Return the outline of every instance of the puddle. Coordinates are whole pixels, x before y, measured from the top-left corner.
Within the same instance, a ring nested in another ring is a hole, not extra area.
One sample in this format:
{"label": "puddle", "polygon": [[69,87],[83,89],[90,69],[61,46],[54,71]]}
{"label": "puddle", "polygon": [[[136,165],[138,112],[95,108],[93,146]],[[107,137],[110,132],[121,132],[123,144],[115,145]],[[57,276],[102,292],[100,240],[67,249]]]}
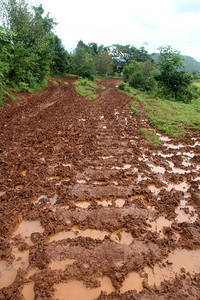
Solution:
{"label": "puddle", "polygon": [[44,228],[40,225],[40,221],[23,221],[17,228],[12,235],[12,238],[20,234],[22,238],[23,239],[30,245],[32,245],[32,243],[30,239],[30,235],[34,232],[38,232],[40,233],[44,232]]}
{"label": "puddle", "polygon": [[15,259],[11,265],[7,265],[6,261],[0,261],[0,289],[4,287],[6,287],[13,283],[16,277],[18,269],[21,268],[24,270],[25,270],[28,268],[29,264],[29,259],[28,261],[29,255],[29,251],[20,252],[17,248],[13,248],[12,251],[12,253],[15,257]]}
{"label": "puddle", "polygon": [[168,186],[166,190],[168,191],[172,191],[170,190],[174,189],[178,191],[181,191],[186,192],[188,190],[189,186],[186,182],[182,182],[178,184],[172,183],[168,184]]}
{"label": "puddle", "polygon": [[82,179],[78,180],[77,179],[77,183],[81,184],[85,184],[86,182],[86,180]]}
{"label": "puddle", "polygon": [[34,291],[34,282],[30,282],[30,283],[25,284],[22,290],[22,294],[25,300],[34,300],[35,296]]}
{"label": "puddle", "polygon": [[67,182],[71,180],[71,178],[70,177],[66,177],[61,180],[63,182]]}
{"label": "puddle", "polygon": [[48,180],[49,181],[55,180],[59,180],[60,178],[60,176],[51,176],[53,177],[49,177]]}
{"label": "puddle", "polygon": [[163,262],[168,266],[164,267],[157,265],[155,265],[153,269],[147,267],[143,270],[147,273],[148,277],[148,282],[150,285],[154,285],[158,286],[165,280],[169,280],[175,278],[176,274],[178,274],[181,272],[181,268],[183,268],[188,272],[192,273],[196,272],[199,273],[200,271],[200,251],[198,250],[194,250],[190,251],[185,249],[177,249],[169,254],[169,255]]}
{"label": "puddle", "polygon": [[160,216],[162,217],[157,218],[156,220],[151,222],[152,221],[148,221],[148,222],[151,226],[151,231],[156,231],[157,233],[161,233],[161,235],[163,235],[162,232],[164,227],[167,226],[165,227],[170,227],[172,223],[173,222],[166,219],[167,218]]}
{"label": "puddle", "polygon": [[179,149],[185,147],[184,145],[180,144],[176,145],[172,144],[164,144],[164,146],[165,146],[169,149]]}
{"label": "puddle", "polygon": [[178,174],[190,173],[189,169],[188,171],[187,171],[180,168],[174,167],[174,163],[170,161],[168,161],[169,165],[172,170],[170,173],[172,172]]}
{"label": "puddle", "polygon": [[49,267],[53,270],[57,270],[62,269],[60,270],[65,270],[66,266],[69,265],[74,264],[72,263],[76,261],[73,259],[64,259],[66,260],[58,261],[52,261],[49,265]]}
{"label": "puddle", "polygon": [[56,202],[58,197],[58,194],[55,194],[57,195],[53,195],[55,196],[50,199],[50,202],[53,206]]}
{"label": "puddle", "polygon": [[178,223],[187,222],[192,223],[196,221],[198,217],[198,216],[195,212],[195,211],[194,207],[186,204],[187,202],[186,200],[182,200],[181,199],[180,204],[175,211],[175,212],[177,215],[176,220]]}
{"label": "puddle", "polygon": [[164,157],[164,158],[168,158],[174,156],[174,154],[170,153],[172,154],[163,154],[162,152],[158,152],[158,155]]}
{"label": "puddle", "polygon": [[159,134],[156,135],[158,135],[160,140],[166,142],[172,141],[171,140],[171,139],[165,136],[163,136]]}
{"label": "puddle", "polygon": [[189,152],[185,152],[182,154],[191,158],[193,158],[195,156],[194,153]]}
{"label": "puddle", "polygon": [[111,180],[111,183],[114,185],[119,185],[117,181],[115,180]]}
{"label": "puddle", "polygon": [[151,169],[151,171],[155,173],[159,173],[164,174],[165,172],[165,168],[153,165],[149,164],[148,165]]}
{"label": "puddle", "polygon": [[55,285],[55,298],[65,300],[69,300],[67,299],[74,300],[79,300],[77,299],[86,300],[91,300],[96,299],[100,295],[101,291],[104,291],[108,293],[111,293],[115,291],[110,279],[107,277],[103,277],[101,280],[101,286],[102,287],[90,289],[92,288],[86,288],[82,282],[78,281],[72,281],[67,283],[63,283]]}
{"label": "puddle", "polygon": [[101,200],[97,201],[98,203],[99,204],[100,204],[105,207],[109,207],[107,206],[112,205],[112,201],[110,200]]}
{"label": "puddle", "polygon": [[123,169],[124,170],[129,169],[133,166],[130,164],[123,163],[123,167],[119,166],[112,166],[111,170],[112,169],[114,169],[118,170]]}
{"label": "puddle", "polygon": [[188,167],[192,165],[190,162],[184,161],[183,160],[182,164],[184,167]]}
{"label": "puddle", "polygon": [[64,167],[72,167],[72,164],[68,163],[69,164],[63,164]]}
{"label": "puddle", "polygon": [[120,290],[121,293],[124,293],[130,290],[134,290],[134,289],[138,292],[142,291],[143,287],[143,283],[142,285],[143,280],[138,273],[134,272],[130,272],[126,277]]}
{"label": "puddle", "polygon": [[16,184],[15,189],[19,190],[23,188],[25,186],[21,185],[17,185]]}
{"label": "puddle", "polygon": [[121,228],[120,230],[118,230],[110,235],[110,239],[116,242],[121,244],[130,245],[133,241],[132,235],[131,234],[124,231],[123,232]]}
{"label": "puddle", "polygon": [[93,229],[79,230],[77,226],[74,226],[71,231],[63,231],[56,234],[50,237],[50,242],[57,241],[64,239],[68,239],[67,238],[71,239],[79,237],[88,237],[94,239],[98,239],[102,240],[106,237],[105,236],[109,234],[108,232],[104,231],[97,230]]}
{"label": "puddle", "polygon": [[103,114],[101,117],[100,115],[100,120],[104,119],[104,118]]}
{"label": "puddle", "polygon": [[112,158],[114,158],[114,156],[110,155],[111,156],[107,155],[109,156],[99,156],[99,158],[104,160]]}
{"label": "puddle", "polygon": [[103,180],[98,180],[100,181],[94,181],[93,184],[96,185],[105,185],[107,182]]}
{"label": "puddle", "polygon": [[151,184],[152,185],[148,185],[148,189],[153,193],[156,195],[158,195],[159,191],[160,193],[161,188],[157,188],[155,185]]}
{"label": "puddle", "polygon": [[119,208],[124,206],[125,202],[125,200],[123,199],[117,199],[115,202],[117,207],[119,207]]}
{"label": "puddle", "polygon": [[76,202],[75,205],[81,208],[88,208],[90,206],[90,202],[82,201],[78,202]]}

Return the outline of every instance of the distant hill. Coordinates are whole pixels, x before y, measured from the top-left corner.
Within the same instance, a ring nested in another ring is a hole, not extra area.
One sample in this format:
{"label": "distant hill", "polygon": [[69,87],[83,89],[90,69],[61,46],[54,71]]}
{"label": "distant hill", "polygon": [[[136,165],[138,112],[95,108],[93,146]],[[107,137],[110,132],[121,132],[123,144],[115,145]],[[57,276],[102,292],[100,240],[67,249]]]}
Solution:
{"label": "distant hill", "polygon": [[[184,71],[192,72],[195,71],[198,73],[200,73],[200,62],[199,62],[192,57],[190,56],[184,56],[185,58],[185,64]],[[158,60],[159,54],[157,53],[153,53],[152,55],[152,59],[156,61]]]}

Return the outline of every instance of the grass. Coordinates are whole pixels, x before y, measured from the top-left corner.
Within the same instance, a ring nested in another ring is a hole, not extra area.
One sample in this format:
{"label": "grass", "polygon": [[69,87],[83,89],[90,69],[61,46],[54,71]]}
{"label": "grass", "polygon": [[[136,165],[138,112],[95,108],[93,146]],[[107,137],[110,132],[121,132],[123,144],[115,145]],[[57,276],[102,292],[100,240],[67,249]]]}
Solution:
{"label": "grass", "polygon": [[131,102],[130,107],[134,115],[139,116],[140,115],[139,104],[137,101],[132,101],[132,104]]}
{"label": "grass", "polygon": [[64,82],[65,86],[66,85],[70,84],[68,82]]}
{"label": "grass", "polygon": [[158,147],[161,143],[160,139],[159,138],[154,131],[147,128],[142,128],[140,129],[144,136],[147,142],[155,146],[156,147]]}
{"label": "grass", "polygon": [[[160,130],[164,131],[168,135],[181,138],[185,137],[185,132],[188,128],[193,129],[200,130],[200,97],[187,104],[180,102],[171,101],[159,98],[156,98],[152,96],[139,91],[132,88],[127,84],[123,85],[123,90],[129,94],[130,96],[135,98],[142,102],[148,114],[148,118],[149,124]],[[200,85],[200,82],[194,84]]]}
{"label": "grass", "polygon": [[78,91],[80,95],[85,96],[88,100],[92,100],[98,98],[99,96],[96,91],[98,89],[105,89],[105,87],[99,84],[95,81],[94,81],[87,79],[86,79],[81,78],[74,82],[74,86],[75,85],[77,91]]}

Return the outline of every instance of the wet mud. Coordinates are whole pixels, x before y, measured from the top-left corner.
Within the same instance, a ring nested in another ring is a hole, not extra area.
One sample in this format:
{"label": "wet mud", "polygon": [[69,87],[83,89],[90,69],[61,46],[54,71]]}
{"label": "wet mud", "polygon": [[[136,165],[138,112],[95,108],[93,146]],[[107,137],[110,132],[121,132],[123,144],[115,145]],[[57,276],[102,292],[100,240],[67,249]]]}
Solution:
{"label": "wet mud", "polygon": [[188,131],[185,140],[181,141],[165,136],[161,132],[157,132],[162,143],[157,149],[146,142],[139,128],[146,126],[150,129],[145,111],[141,106],[141,116],[135,116],[130,109],[131,97],[115,89],[119,79],[108,79],[100,81],[107,89],[98,91],[100,95],[97,99],[90,101],[78,94],[73,86],[74,77],[56,79],[57,85],[50,81],[47,89],[34,94],[21,93],[17,95],[23,100],[19,102],[8,102],[6,107],[0,110],[0,295],[0,299],[26,300],[55,299],[61,300],[92,299],[104,300],[125,299],[199,299],[200,291],[200,140],[198,132]]}

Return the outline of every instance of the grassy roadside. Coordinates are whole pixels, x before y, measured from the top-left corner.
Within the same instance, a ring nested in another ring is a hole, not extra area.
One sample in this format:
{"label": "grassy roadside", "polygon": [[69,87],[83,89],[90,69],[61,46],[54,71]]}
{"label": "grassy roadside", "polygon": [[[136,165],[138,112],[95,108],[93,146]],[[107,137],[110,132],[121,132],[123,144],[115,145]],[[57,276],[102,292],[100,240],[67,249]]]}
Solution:
{"label": "grassy roadside", "polygon": [[88,100],[92,100],[98,98],[99,95],[97,94],[96,90],[99,89],[105,89],[105,87],[104,86],[99,84],[95,81],[94,81],[87,79],[85,79],[81,78],[77,80],[72,84],[74,84],[76,89],[79,93],[81,95],[87,97]]}
{"label": "grassy roadside", "polygon": [[[168,135],[176,137],[184,137],[185,131],[188,127],[192,129],[200,130],[200,96],[198,99],[194,100],[189,104],[187,104],[180,102],[171,101],[159,98],[153,98],[153,96],[144,93],[132,88],[127,84],[123,84],[123,91],[127,92],[130,96],[135,98],[142,102],[147,112],[149,124],[160,130],[164,131]],[[200,83],[196,83],[199,85],[200,87]]]}

